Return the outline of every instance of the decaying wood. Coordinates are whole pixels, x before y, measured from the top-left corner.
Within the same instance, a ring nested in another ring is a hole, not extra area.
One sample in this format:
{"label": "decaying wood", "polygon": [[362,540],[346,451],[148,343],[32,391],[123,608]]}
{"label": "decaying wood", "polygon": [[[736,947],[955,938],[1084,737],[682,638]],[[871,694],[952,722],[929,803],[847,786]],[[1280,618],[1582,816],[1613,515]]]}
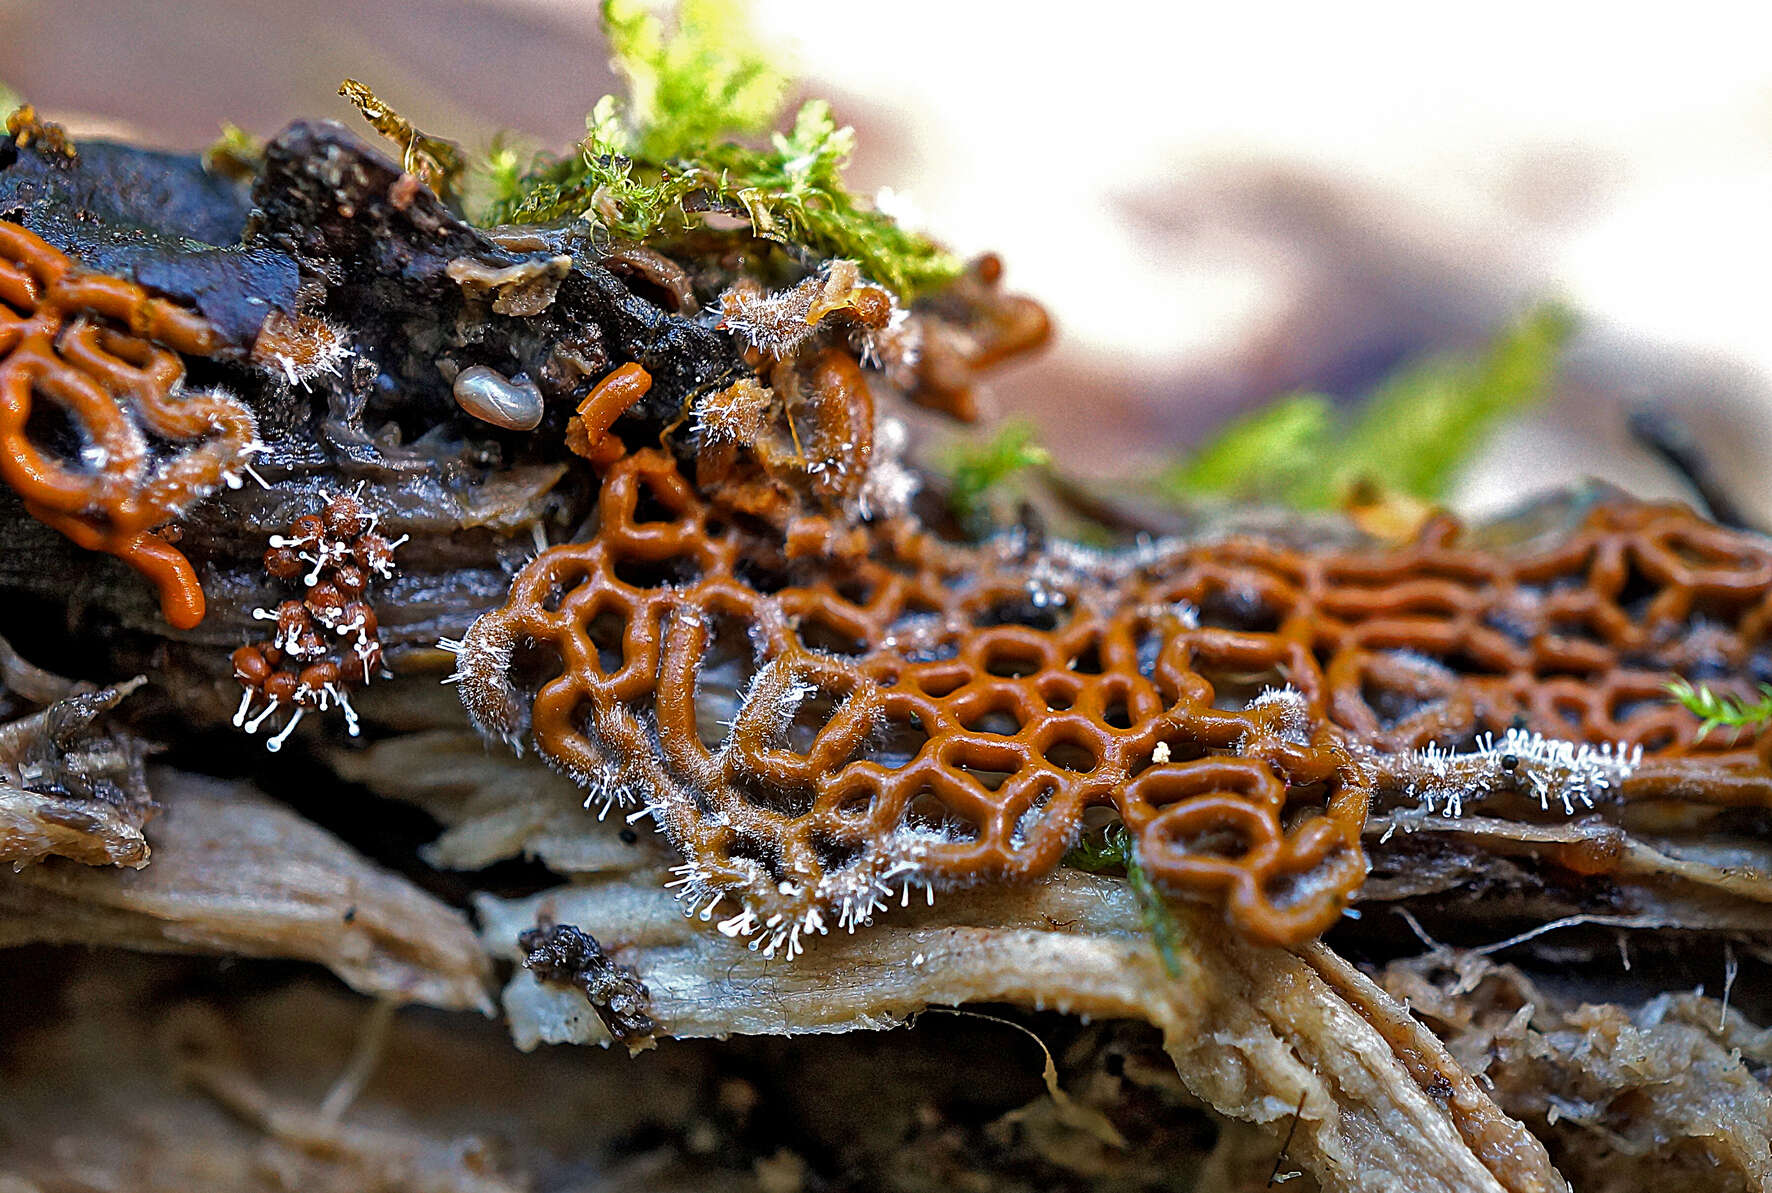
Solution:
{"label": "decaying wood", "polygon": [[19,868],[53,855],[91,866],[146,866],[151,853],[142,828],[158,810],[142,771],[147,744],[127,733],[109,734],[95,724],[146,681],[141,678],[98,690],[67,684],[23,662],[0,640],[1,676],[10,694],[47,707],[0,725],[0,862]]}
{"label": "decaying wood", "polygon": [[[1663,1187],[1761,1189],[1772,1185],[1772,1093],[1765,1078],[1772,1065],[1772,1031],[1754,1026],[1722,999],[1691,993],[1665,993],[1634,1006],[1590,1002],[1547,988],[1512,966],[1500,965],[1477,953],[1441,947],[1386,967],[1379,980],[1438,1033],[1462,1070],[1476,1076],[1499,1105],[1553,1144],[1566,1174],[1581,1190],[1630,1190],[1644,1187],[1643,1173],[1654,1171]],[[1653,1115],[1638,1112],[1645,1097],[1658,1108]]]}
{"label": "decaying wood", "polygon": [[[1565,1188],[1541,1147],[1467,1082],[1453,1105],[1438,1088],[1446,1079],[1407,1061],[1439,1045],[1375,986],[1362,991],[1364,1006],[1355,1006],[1305,958],[1236,941],[1207,913],[1184,912],[1179,975],[1166,974],[1125,884],[1068,871],[1026,892],[971,891],[940,899],[934,908],[896,911],[870,931],[821,944],[791,965],[769,961],[686,920],[661,884],[611,877],[511,902],[482,898],[479,909],[488,946],[515,958],[516,935],[542,917],[582,927],[645,977],[660,1030],[676,1037],[836,1031],[894,1026],[929,1007],[998,1002],[1092,1017],[1144,1019],[1160,1028],[1184,1082],[1219,1112],[1282,1131],[1296,1110],[1298,1120],[1289,1154],[1328,1189],[1556,1190]],[[518,1044],[608,1039],[584,1000],[518,973],[504,996]],[[1376,1006],[1396,1014],[1379,1029],[1364,1014]]]}
{"label": "decaying wood", "polygon": [[0,947],[39,942],[120,946],[148,950],[299,959],[325,965],[356,990],[388,998],[454,1009],[488,1010],[485,960],[462,916],[401,878],[372,864],[328,833],[242,783],[220,782],[156,768],[150,781],[169,809],[155,825],[156,860],[140,872],[99,871],[65,862],[48,862],[0,880]]}

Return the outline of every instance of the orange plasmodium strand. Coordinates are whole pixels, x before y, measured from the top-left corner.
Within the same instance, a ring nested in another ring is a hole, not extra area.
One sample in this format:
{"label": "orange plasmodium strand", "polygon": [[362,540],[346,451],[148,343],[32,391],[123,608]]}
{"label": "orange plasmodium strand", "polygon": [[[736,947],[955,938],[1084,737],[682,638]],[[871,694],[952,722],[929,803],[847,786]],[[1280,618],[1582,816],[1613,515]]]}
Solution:
{"label": "orange plasmodium strand", "polygon": [[460,645],[456,680],[482,729],[535,746],[598,799],[644,805],[684,856],[677,884],[688,908],[770,951],[797,952],[805,936],[865,922],[886,906],[953,885],[1034,878],[1060,863],[1092,806],[1113,810],[1132,832],[1142,866],[1169,891],[1215,901],[1250,939],[1288,946],[1333,925],[1365,881],[1361,834],[1376,799],[1407,800],[1452,751],[1512,730],[1553,738],[1539,754],[1467,753],[1449,771],[1487,776],[1461,798],[1512,801],[1510,814],[1541,814],[1526,772],[1558,766],[1559,750],[1593,742],[1607,800],[1772,806],[1772,779],[1749,743],[1699,736],[1695,718],[1656,695],[1662,682],[1708,658],[1745,684],[1772,631],[1772,547],[1671,506],[1603,503],[1562,540],[1507,551],[1466,546],[1456,525],[1439,521],[1403,548],[1305,550],[1249,535],[1154,545],[1127,556],[1004,540],[971,547],[940,541],[908,520],[866,525],[867,552],[796,561],[777,535],[741,530],[695,490],[673,457],[650,449],[621,457],[605,473],[595,537],[543,551]]}
{"label": "orange plasmodium strand", "polygon": [[910,391],[913,400],[969,423],[978,417],[977,383],[980,374],[1007,360],[1034,351],[1051,339],[1051,320],[1037,301],[1004,292],[1000,287],[1003,270],[1001,260],[991,253],[977,259],[965,275],[932,302],[946,317],[921,321],[922,337],[912,372],[916,381]]}
{"label": "orange plasmodium strand", "polygon": [[151,532],[144,531],[127,538],[96,529],[89,521],[26,502],[27,512],[85,549],[113,554],[126,561],[155,587],[160,599],[162,614],[173,629],[190,630],[201,623],[206,612],[206,599],[200,583],[187,558],[174,545]]}
{"label": "orange plasmodium strand", "polygon": [[609,434],[612,425],[648,393],[652,384],[651,374],[641,364],[630,362],[618,367],[600,380],[580,404],[575,415],[568,423],[566,441],[570,450],[600,466],[608,465],[626,450],[620,439]]}
{"label": "orange plasmodium strand", "polygon": [[[23,498],[28,512],[84,548],[119,556],[156,586],[165,620],[180,630],[197,626],[205,612],[202,588],[186,556],[164,537],[151,533],[224,483],[233,484],[258,445],[254,419],[243,403],[222,393],[185,392],[182,355],[206,355],[219,347],[216,330],[193,311],[155,297],[123,279],[84,270],[58,250],[15,222],[0,221],[0,477]],[[38,401],[56,406],[80,436],[80,451],[70,458],[32,441],[27,426]]]}

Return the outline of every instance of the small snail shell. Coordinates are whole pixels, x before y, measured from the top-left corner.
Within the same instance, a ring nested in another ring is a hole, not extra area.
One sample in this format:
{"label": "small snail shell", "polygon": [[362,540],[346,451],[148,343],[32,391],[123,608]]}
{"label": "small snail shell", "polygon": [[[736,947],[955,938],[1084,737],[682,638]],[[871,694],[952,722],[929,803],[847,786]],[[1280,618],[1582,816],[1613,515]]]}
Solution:
{"label": "small snail shell", "polygon": [[543,398],[537,387],[528,381],[513,382],[494,369],[480,364],[463,369],[456,377],[452,388],[453,396],[464,411],[476,418],[503,429],[519,431],[533,430],[539,425],[543,414]]}

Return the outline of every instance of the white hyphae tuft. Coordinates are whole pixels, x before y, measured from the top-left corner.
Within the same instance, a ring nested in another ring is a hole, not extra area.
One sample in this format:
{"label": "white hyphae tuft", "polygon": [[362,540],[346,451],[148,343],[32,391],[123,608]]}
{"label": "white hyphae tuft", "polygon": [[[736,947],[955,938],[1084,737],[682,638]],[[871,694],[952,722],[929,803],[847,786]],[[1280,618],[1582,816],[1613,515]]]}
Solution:
{"label": "white hyphae tuft", "polygon": [[616,765],[607,761],[598,763],[594,768],[575,767],[567,768],[567,777],[586,793],[583,805],[587,810],[596,805],[598,820],[604,820],[613,808],[627,808],[643,803],[637,785]]}
{"label": "white hyphae tuft", "polygon": [[912,501],[921,487],[920,477],[903,462],[909,445],[909,432],[902,420],[881,414],[876,420],[874,432],[874,448],[866,476],[857,497],[857,512],[862,519],[889,519],[903,516],[909,512]]}
{"label": "white hyphae tuft", "polygon": [[1273,719],[1275,729],[1281,738],[1294,744],[1307,744],[1310,739],[1313,723],[1308,702],[1303,694],[1288,684],[1278,688],[1268,686],[1248,704],[1246,711],[1265,713]]}
{"label": "white hyphae tuft", "polygon": [[917,383],[916,370],[921,360],[924,344],[924,328],[921,322],[911,318],[908,311],[898,306],[895,300],[890,318],[884,327],[876,329],[858,329],[851,341],[865,366],[879,369],[890,384],[903,391],[913,390]]}
{"label": "white hyphae tuft", "polygon": [[1139,611],[1143,617],[1154,624],[1161,626],[1172,624],[1182,630],[1192,630],[1200,628],[1200,617],[1198,608],[1184,599],[1166,604],[1153,603],[1142,606]]}
{"label": "white hyphae tuft", "polygon": [[720,325],[747,346],[779,358],[786,358],[812,336],[826,317],[838,311],[849,309],[858,301],[858,291],[867,284],[853,261],[839,259],[829,262],[823,273],[807,277],[793,287],[767,294],[748,278],[727,290],[720,299],[724,315]]}
{"label": "white hyphae tuft", "polygon": [[511,681],[509,673],[516,641],[508,628],[497,618],[489,614],[479,618],[461,640],[441,639],[439,646],[455,655],[455,670],[442,682],[457,685],[462,702],[477,729],[485,736],[499,738],[520,754],[522,749],[521,736],[529,721],[526,702]]}
{"label": "white hyphae tuft", "polygon": [[787,356],[813,334],[817,325],[807,317],[823,283],[816,277],[806,279],[794,287],[768,294],[753,283],[736,285],[720,297],[725,313],[720,326],[748,347],[779,357]]}
{"label": "white hyphae tuft", "polygon": [[1535,798],[1543,810],[1559,803],[1565,814],[1573,814],[1577,805],[1593,808],[1597,797],[1620,788],[1641,762],[1642,749],[1614,743],[1592,745],[1548,737],[1515,727],[1497,739],[1487,733],[1478,738],[1475,751],[1459,752],[1432,745],[1389,760],[1406,793],[1429,812],[1438,811],[1451,818],[1462,815],[1466,801],[1478,800],[1498,790],[1519,790]]}
{"label": "white hyphae tuft", "polygon": [[254,345],[251,359],[266,372],[280,377],[290,385],[307,389],[321,378],[342,376],[343,365],[354,355],[348,331],[324,318],[312,315],[288,315],[274,311],[266,320]]}
{"label": "white hyphae tuft", "polygon": [[731,444],[750,447],[762,439],[769,429],[776,413],[776,397],[773,390],[752,378],[744,378],[723,389],[705,395],[696,403],[694,411],[697,428],[703,445]]}
{"label": "white hyphae tuft", "polygon": [[757,670],[739,701],[739,709],[734,719],[733,726],[741,719],[762,729],[766,738],[779,740],[795,717],[803,703],[819,693],[817,685],[807,681],[794,661],[776,657]]}
{"label": "white hyphae tuft", "polygon": [[935,888],[921,861],[931,841],[941,839],[941,833],[911,833],[901,829],[884,844],[869,848],[850,863],[829,871],[815,882],[803,876],[773,879],[764,867],[747,859],[731,860],[745,876],[718,875],[693,858],[673,868],[672,888],[686,916],[713,923],[719,932],[734,940],[747,940],[749,948],[767,958],[792,958],[802,953],[811,937],[829,934],[832,928],[853,933],[891,905],[908,906],[916,897],[933,906]]}

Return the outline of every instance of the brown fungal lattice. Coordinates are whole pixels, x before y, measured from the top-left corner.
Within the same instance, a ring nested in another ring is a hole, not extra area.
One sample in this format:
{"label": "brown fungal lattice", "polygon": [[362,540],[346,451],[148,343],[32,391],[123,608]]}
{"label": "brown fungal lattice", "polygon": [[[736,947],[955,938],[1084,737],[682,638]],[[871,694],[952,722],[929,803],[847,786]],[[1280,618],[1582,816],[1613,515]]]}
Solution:
{"label": "brown fungal lattice", "polygon": [[[88,272],[21,225],[0,220],[0,477],[23,498],[28,512],[85,548],[119,556],[156,585],[166,621],[183,630],[198,625],[204,614],[204,593],[186,556],[154,530],[224,483],[239,484],[239,474],[258,445],[254,420],[246,405],[222,393],[185,393],[182,354],[204,355],[217,348],[217,333],[203,318],[117,277]],[[32,412],[40,401],[58,409],[74,432],[72,455],[33,437]]]}
{"label": "brown fungal lattice", "polygon": [[[871,525],[864,557],[795,562],[775,536],[745,533],[701,497],[668,455],[650,450],[621,458],[606,475],[592,539],[548,549],[519,574],[506,605],[482,617],[458,648],[457,680],[479,725],[516,743],[529,732],[542,754],[607,803],[642,802],[686,857],[679,882],[687,909],[708,919],[727,896],[740,904],[720,927],[793,954],[805,934],[854,925],[914,888],[1036,876],[1060,862],[1093,805],[1115,809],[1133,834],[1142,865],[1169,888],[1222,900],[1238,928],[1266,942],[1300,942],[1331,925],[1365,877],[1359,834],[1375,797],[1452,797],[1451,784],[1477,780],[1547,802],[1670,795],[1717,802],[1772,802],[1772,783],[1754,755],[1719,736],[1695,742],[1696,724],[1660,692],[1669,675],[1757,676],[1772,615],[1772,549],[1673,507],[1600,504],[1580,531],[1550,547],[1511,556],[1462,545],[1456,525],[1439,521],[1406,550],[1300,552],[1256,537],[1161,545],[1118,557],[1004,539],[976,548],[948,545],[904,520]],[[1705,778],[1681,758],[1706,753]]]}

